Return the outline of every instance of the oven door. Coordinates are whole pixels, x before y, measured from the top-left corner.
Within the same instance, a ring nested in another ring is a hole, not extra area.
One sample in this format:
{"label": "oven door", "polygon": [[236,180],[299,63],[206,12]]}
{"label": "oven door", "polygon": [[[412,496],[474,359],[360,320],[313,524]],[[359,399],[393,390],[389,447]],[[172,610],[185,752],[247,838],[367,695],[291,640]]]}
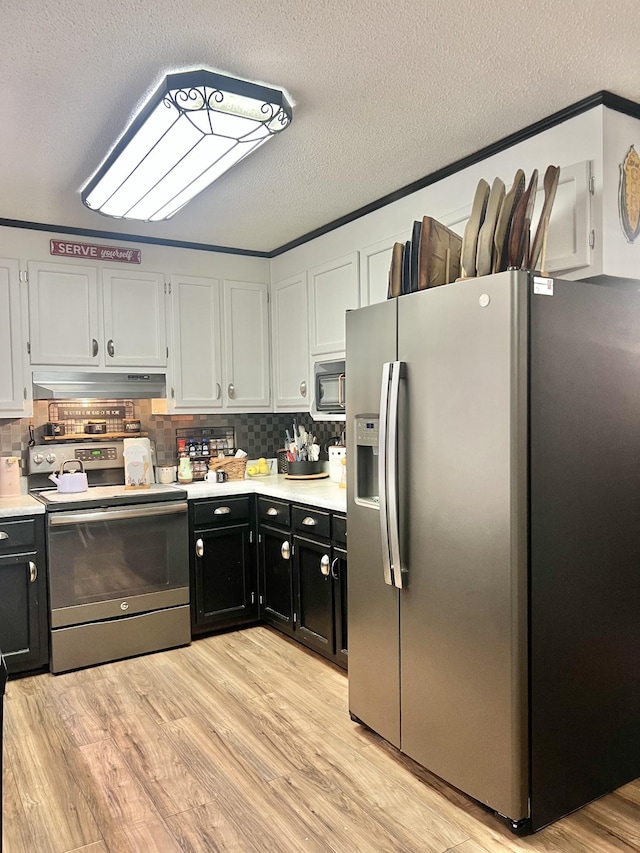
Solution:
{"label": "oven door", "polygon": [[51,627],[56,628],[108,619],[189,603],[188,532],[187,503],[181,501],[109,508],[51,512],[47,517]]}

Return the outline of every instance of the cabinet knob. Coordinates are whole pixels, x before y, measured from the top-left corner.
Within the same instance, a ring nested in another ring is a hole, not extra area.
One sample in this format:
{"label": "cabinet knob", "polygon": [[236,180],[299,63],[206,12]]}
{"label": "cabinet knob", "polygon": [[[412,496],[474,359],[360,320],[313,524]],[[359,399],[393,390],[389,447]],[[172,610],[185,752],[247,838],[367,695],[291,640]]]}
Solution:
{"label": "cabinet knob", "polygon": [[290,544],[286,539],[281,546],[281,554],[282,558],[286,560],[290,559]]}
{"label": "cabinet knob", "polygon": [[278,510],[274,507],[269,507],[266,511],[266,515],[271,516],[277,516],[278,514]]}
{"label": "cabinet knob", "polygon": [[197,538],[195,545],[195,550],[197,557],[201,558],[204,553],[204,544],[202,538]]}
{"label": "cabinet knob", "polygon": [[222,507],[217,507],[214,511],[213,515],[220,515],[228,514],[232,513],[230,507],[226,506],[220,506]]}
{"label": "cabinet knob", "polygon": [[216,400],[219,400],[221,396],[221,386],[219,382],[216,382]]}
{"label": "cabinet knob", "polygon": [[304,398],[306,398],[307,394],[307,383],[304,379],[300,384],[300,395]]}
{"label": "cabinet knob", "polygon": [[115,350],[114,347],[114,343],[112,339],[110,339],[107,343],[107,352],[110,357],[114,357]]}
{"label": "cabinet knob", "polygon": [[306,526],[315,526],[316,524],[316,520],[310,516],[306,516],[302,521],[301,523]]}
{"label": "cabinet knob", "polygon": [[34,561],[28,561],[29,573],[29,577],[31,583],[35,582],[37,578],[37,567]]}
{"label": "cabinet knob", "polygon": [[97,340],[95,339],[96,338],[92,339],[92,354],[94,358],[98,355],[99,347]]}
{"label": "cabinet knob", "polygon": [[235,388],[233,383],[228,384],[228,395],[231,400],[235,397]]}
{"label": "cabinet knob", "polygon": [[330,557],[326,554],[322,556],[320,563],[320,569],[323,576],[328,577],[330,573]]}

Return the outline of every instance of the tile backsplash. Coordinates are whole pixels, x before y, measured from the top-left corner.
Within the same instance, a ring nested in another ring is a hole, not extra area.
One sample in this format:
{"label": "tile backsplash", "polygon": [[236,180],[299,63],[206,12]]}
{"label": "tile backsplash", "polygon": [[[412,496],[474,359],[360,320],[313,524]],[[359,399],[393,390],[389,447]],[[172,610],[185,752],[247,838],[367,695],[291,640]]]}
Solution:
{"label": "tile backsplash", "polygon": [[[293,418],[316,436],[322,450],[321,459],[327,459],[325,445],[333,439],[340,436],[344,426],[343,422],[323,421],[313,421],[307,413],[268,413],[193,415],[152,415],[150,400],[136,400],[134,404],[134,416],[140,418],[142,431],[148,433],[150,438],[156,441],[157,465],[173,465],[176,461],[176,429],[201,427],[232,426],[235,430],[237,446],[245,450],[250,458],[275,457],[277,449],[284,447],[285,429],[291,430]],[[26,460],[29,437],[29,418],[9,420],[0,420],[0,454],[21,456],[23,472],[26,475]],[[48,405],[47,401],[35,401],[32,422],[36,444],[43,442],[43,425],[49,420]]]}

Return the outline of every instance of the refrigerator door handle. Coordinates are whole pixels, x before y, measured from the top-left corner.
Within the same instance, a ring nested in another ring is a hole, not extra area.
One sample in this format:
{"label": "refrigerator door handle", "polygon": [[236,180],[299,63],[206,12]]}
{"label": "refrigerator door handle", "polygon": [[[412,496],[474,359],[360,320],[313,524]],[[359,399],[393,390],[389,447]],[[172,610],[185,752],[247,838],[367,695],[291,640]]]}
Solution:
{"label": "refrigerator door handle", "polygon": [[383,364],[380,401],[378,477],[379,485],[379,508],[384,582],[389,585],[393,585],[391,573],[391,559],[389,541],[387,510],[387,439],[388,421],[389,387],[391,379],[392,363],[387,362]]}
{"label": "refrigerator door handle", "polygon": [[398,449],[399,388],[401,379],[406,375],[405,362],[392,362],[391,386],[389,404],[389,414],[387,440],[387,502],[388,532],[390,543],[393,584],[399,589],[403,589],[403,571],[401,563],[399,526]]}

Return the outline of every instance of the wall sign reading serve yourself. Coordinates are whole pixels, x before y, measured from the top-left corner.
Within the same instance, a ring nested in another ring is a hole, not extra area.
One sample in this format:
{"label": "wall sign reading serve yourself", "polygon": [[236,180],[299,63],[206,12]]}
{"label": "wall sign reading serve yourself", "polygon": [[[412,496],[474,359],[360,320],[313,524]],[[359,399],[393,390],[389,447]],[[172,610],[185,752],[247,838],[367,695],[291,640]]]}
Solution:
{"label": "wall sign reading serve yourself", "polygon": [[141,250],[121,247],[116,247],[78,242],[71,242],[52,239],[50,243],[50,254],[76,258],[96,260],[115,261],[124,263],[141,264]]}

